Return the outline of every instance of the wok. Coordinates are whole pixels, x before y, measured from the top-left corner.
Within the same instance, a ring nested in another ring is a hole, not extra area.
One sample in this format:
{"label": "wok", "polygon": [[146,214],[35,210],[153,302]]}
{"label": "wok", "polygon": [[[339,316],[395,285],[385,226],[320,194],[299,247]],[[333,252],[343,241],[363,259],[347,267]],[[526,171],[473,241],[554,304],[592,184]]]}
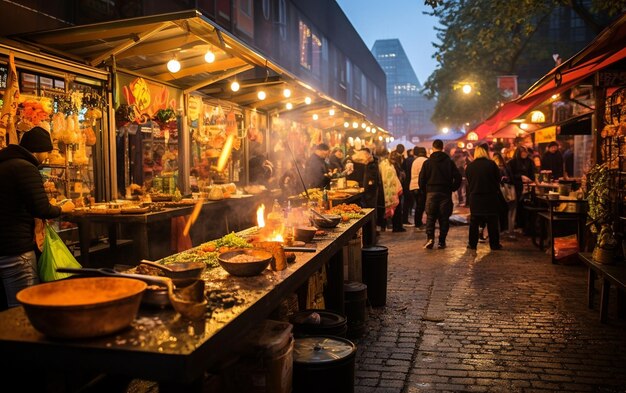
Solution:
{"label": "wok", "polygon": [[167,287],[169,299],[174,309],[185,318],[193,320],[201,319],[206,313],[207,302],[204,293],[204,281],[198,280],[193,284],[183,288],[175,289],[172,281],[169,277],[165,277],[146,275],[121,273],[109,268],[58,268],[57,271],[60,272],[117,277],[131,278],[143,281],[146,283]]}
{"label": "wok", "polygon": [[117,277],[91,277],[61,280],[35,285],[24,289],[17,293],[17,298],[23,306],[26,314],[33,327],[45,335],[54,338],[71,339],[97,337],[110,334],[128,327],[135,318],[139,307],[143,291],[146,287],[145,283],[137,280]]}

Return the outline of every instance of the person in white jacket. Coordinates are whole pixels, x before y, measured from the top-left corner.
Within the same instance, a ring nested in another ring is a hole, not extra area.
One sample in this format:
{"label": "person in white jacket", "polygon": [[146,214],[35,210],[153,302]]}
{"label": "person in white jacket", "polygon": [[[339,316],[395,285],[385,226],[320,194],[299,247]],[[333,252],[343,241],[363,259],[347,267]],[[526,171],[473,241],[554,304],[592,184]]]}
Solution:
{"label": "person in white jacket", "polygon": [[419,188],[419,176],[423,164],[427,159],[427,153],[425,148],[416,146],[414,149],[414,154],[416,157],[412,164],[411,171],[411,177],[409,187],[410,192],[411,192],[416,203],[414,219],[414,227],[421,231],[424,227],[423,218],[425,207],[426,194]]}

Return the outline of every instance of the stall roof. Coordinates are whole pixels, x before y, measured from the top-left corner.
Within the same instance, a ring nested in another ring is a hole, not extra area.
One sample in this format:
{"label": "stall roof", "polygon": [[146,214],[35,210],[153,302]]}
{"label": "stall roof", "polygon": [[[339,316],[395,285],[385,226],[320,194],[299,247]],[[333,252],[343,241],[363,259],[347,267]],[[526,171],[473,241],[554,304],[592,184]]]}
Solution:
{"label": "stall roof", "polygon": [[[336,116],[320,115],[320,128],[333,128],[338,118],[365,119],[365,115],[327,96],[301,81],[276,63],[264,56],[205,16],[198,9],[164,14],[156,15],[22,34],[14,38],[37,46],[45,51],[96,67],[106,65],[116,70],[144,77],[179,88],[187,92],[198,92],[217,98],[231,101],[240,105],[277,113],[283,112],[287,99],[282,96],[283,89],[288,86],[292,92],[291,100],[296,108],[303,107],[291,115],[305,121],[312,118],[313,111],[327,114],[333,108]],[[169,72],[165,64],[174,57],[181,63],[181,70],[176,73]],[[230,91],[227,82],[236,76],[242,87],[237,93]],[[203,58],[209,49],[216,55],[215,62],[207,63]],[[262,101],[257,99],[256,94],[260,86],[267,92],[267,98]],[[311,97],[315,106],[304,105],[305,97]]]}
{"label": "stall roof", "polygon": [[597,36],[591,43],[578,53],[546,74],[517,99],[507,102],[499,108],[488,118],[474,129],[481,139],[491,135],[501,134],[499,131],[508,126],[511,121],[527,113],[550,100],[553,95],[557,95],[582,82],[601,70],[613,64],[626,58],[626,49],[624,42],[626,42],[626,13]]}

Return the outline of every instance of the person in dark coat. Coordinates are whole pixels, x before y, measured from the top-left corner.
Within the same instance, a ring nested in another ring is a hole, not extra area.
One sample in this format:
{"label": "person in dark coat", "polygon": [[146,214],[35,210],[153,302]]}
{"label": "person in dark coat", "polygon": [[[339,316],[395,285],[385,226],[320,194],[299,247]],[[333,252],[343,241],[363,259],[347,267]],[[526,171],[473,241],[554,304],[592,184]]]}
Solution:
{"label": "person in dark coat", "polygon": [[479,225],[486,221],[490,246],[491,250],[498,250],[502,248],[499,241],[499,218],[501,202],[500,198],[502,198],[499,185],[501,180],[500,170],[495,162],[489,158],[489,154],[482,145],[475,148],[473,161],[466,166],[466,175],[468,183],[468,192],[470,211],[470,216],[468,248],[472,249],[476,249],[479,238]]}
{"label": "person in dark coat", "polygon": [[329,145],[322,143],[315,146],[313,153],[309,158],[306,164],[304,178],[305,183],[308,189],[316,188],[325,189],[330,183],[331,173],[325,160],[329,157],[330,151]]}
{"label": "person in dark coat", "polygon": [[556,180],[563,177],[564,173],[564,162],[562,154],[559,149],[559,144],[555,141],[553,141],[548,144],[548,146],[541,159],[541,170],[548,170],[552,171],[552,178]]}
{"label": "person in dark coat", "polygon": [[419,188],[426,191],[426,210],[427,218],[426,227],[427,241],[423,247],[427,249],[432,249],[434,245],[435,233],[435,222],[439,221],[439,235],[438,248],[446,248],[446,239],[449,228],[449,218],[452,214],[453,208],[452,198],[451,194],[458,189],[461,183],[461,176],[456,166],[448,154],[443,151],[443,141],[438,139],[432,142],[433,152],[423,165],[419,177]]}
{"label": "person in dark coat", "polygon": [[37,269],[36,246],[34,236],[35,218],[48,219],[59,217],[62,213],[71,211],[74,207],[73,202],[67,202],[61,207],[50,205],[38,167],[48,156],[53,149],[50,133],[41,127],[35,127],[23,135],[19,145],[11,144],[0,151],[0,207],[0,278],[4,293],[0,294],[0,308],[14,307],[20,305],[15,296],[20,290],[39,283]]}
{"label": "person in dark coat", "polygon": [[507,162],[507,168],[508,172],[511,177],[510,181],[514,184],[517,199],[516,218],[516,227],[524,228],[529,222],[527,210],[523,208],[523,198],[524,184],[528,185],[534,182],[535,166],[533,162],[529,157],[529,153],[527,148],[521,145],[516,148],[513,158]]}
{"label": "person in dark coat", "polygon": [[354,168],[353,172],[347,176],[347,180],[353,180],[358,182],[360,187],[364,188],[360,203],[361,207],[368,208],[377,208],[378,206],[379,190],[382,189],[380,174],[376,158],[372,155],[369,149],[363,148],[353,154],[351,158]]}
{"label": "person in dark coat", "polygon": [[341,148],[336,147],[332,151],[329,157],[328,164],[329,170],[335,174],[341,174],[344,170],[344,154]]}
{"label": "person in dark coat", "polygon": [[402,220],[403,224],[410,224],[409,219],[410,214],[413,209],[415,202],[414,196],[410,189],[410,185],[412,176],[412,165],[416,157],[414,149],[407,149],[407,157],[403,163],[403,170],[405,174],[405,178],[402,183],[403,191],[403,196],[402,194],[403,201],[402,205],[403,213]]}

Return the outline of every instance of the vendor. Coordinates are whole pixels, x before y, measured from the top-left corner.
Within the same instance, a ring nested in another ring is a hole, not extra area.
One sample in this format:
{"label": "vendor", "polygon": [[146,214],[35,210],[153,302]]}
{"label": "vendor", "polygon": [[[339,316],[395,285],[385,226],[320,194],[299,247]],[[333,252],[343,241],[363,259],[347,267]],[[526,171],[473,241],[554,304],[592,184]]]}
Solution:
{"label": "vendor", "polygon": [[552,178],[556,180],[563,177],[564,173],[564,164],[563,157],[559,149],[559,144],[555,141],[553,141],[548,144],[547,150],[544,153],[541,159],[541,170],[550,170],[552,174]]}
{"label": "vendor", "polygon": [[304,177],[305,183],[308,189],[317,188],[324,189],[330,184],[331,172],[327,165],[326,161],[330,154],[330,149],[328,145],[324,143],[321,143],[315,146],[313,153],[309,158],[306,164]]}
{"label": "vendor", "polygon": [[55,218],[74,209],[74,204],[70,201],[60,207],[51,205],[46,194],[38,167],[48,156],[53,149],[50,133],[41,127],[35,127],[23,135],[19,145],[12,144],[0,151],[0,181],[3,185],[0,191],[0,282],[4,290],[0,294],[0,309],[19,306],[16,295],[20,290],[39,283],[34,238],[35,218],[46,219]]}

